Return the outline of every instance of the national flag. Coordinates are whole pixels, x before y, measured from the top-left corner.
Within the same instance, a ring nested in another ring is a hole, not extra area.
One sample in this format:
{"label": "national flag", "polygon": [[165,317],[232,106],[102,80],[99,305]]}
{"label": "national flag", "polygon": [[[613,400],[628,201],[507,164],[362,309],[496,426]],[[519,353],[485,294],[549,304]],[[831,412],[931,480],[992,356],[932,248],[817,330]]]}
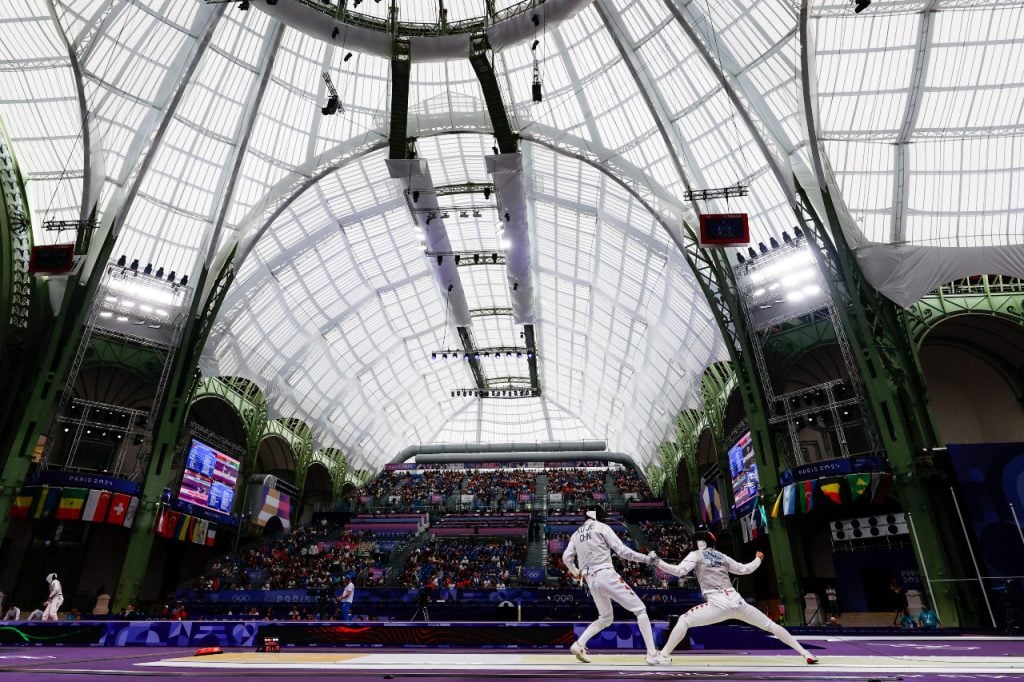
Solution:
{"label": "national flag", "polygon": [[32,518],[37,519],[47,519],[53,517],[59,502],[61,493],[61,488],[57,487],[41,486],[34,502],[32,510]]}
{"label": "national flag", "polygon": [[106,523],[116,525],[124,525],[131,499],[130,495],[118,493],[114,495],[110,503]]}
{"label": "national flag", "polygon": [[847,474],[847,482],[850,492],[850,500],[853,501],[859,500],[870,486],[871,479],[870,474],[864,473]]}
{"label": "national flag", "polygon": [[870,501],[873,503],[880,503],[884,502],[891,487],[892,477],[890,473],[871,473],[871,494]]}
{"label": "national flag", "polygon": [[195,544],[204,545],[206,540],[209,525],[209,521],[197,518],[193,524],[191,536],[191,541]]}
{"label": "national flag", "polygon": [[166,507],[161,505],[155,519],[153,530],[153,533],[158,536],[162,536],[163,534],[166,517]]}
{"label": "national flag", "polygon": [[174,511],[169,509],[165,509],[163,526],[160,535],[165,538],[169,539],[174,537],[181,519],[182,515],[180,512]]}
{"label": "national flag", "polygon": [[9,514],[9,518],[28,518],[37,491],[35,486],[31,486],[22,489],[15,498],[10,509]]}
{"label": "national flag", "polygon": [[128,528],[132,527],[140,502],[139,498],[132,496],[130,500],[128,508],[123,525]]}
{"label": "national flag", "polygon": [[60,520],[77,520],[81,518],[83,508],[88,496],[88,490],[84,488],[64,488],[56,512],[56,518]]}
{"label": "national flag", "polygon": [[781,491],[776,498],[772,508],[771,515],[772,518],[778,518],[781,513],[783,495]]}
{"label": "national flag", "polygon": [[797,513],[797,497],[796,484],[788,484],[783,491],[783,513],[787,516],[793,515]]}
{"label": "national flag", "polygon": [[837,505],[841,504],[840,482],[838,480],[830,479],[828,483],[824,483],[819,487],[823,493],[832,503]]}
{"label": "national flag", "polygon": [[214,524],[210,524],[205,542],[206,546],[211,547],[215,546],[216,538],[216,528]]}
{"label": "national flag", "polygon": [[802,489],[801,502],[801,511],[805,513],[813,510],[814,506],[813,496],[816,485],[816,481],[804,481],[801,485]]}
{"label": "national flag", "polygon": [[188,541],[190,537],[192,528],[194,517],[186,514],[182,514],[174,534],[174,538],[180,541]]}
{"label": "national flag", "polygon": [[84,507],[82,516],[82,520],[99,523],[105,521],[113,493],[105,491],[91,490]]}

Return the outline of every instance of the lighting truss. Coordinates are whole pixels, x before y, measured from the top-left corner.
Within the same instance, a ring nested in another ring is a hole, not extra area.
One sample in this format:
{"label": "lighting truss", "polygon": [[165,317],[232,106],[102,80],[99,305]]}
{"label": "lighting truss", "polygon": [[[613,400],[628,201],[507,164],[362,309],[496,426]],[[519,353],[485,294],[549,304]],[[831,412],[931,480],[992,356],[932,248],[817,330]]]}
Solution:
{"label": "lighting truss", "polygon": [[477,388],[467,389],[457,389],[450,392],[451,397],[494,398],[503,399],[532,398],[541,396],[540,390],[538,389],[510,385],[505,387],[489,387],[482,389]]}
{"label": "lighting truss", "polygon": [[490,265],[504,265],[506,261],[505,253],[501,251],[425,251],[425,256],[437,258],[441,263],[446,258],[454,259],[455,264],[460,267],[467,266]]}
{"label": "lighting truss", "polygon": [[705,189],[698,189],[690,190],[685,193],[686,199],[690,201],[737,198],[747,196],[749,189],[747,185],[737,184],[738,185],[721,188]]}
{"label": "lighting truss", "polygon": [[477,360],[489,358],[497,359],[514,357],[518,359],[525,358],[529,360],[535,359],[536,355],[535,349],[531,348],[515,346],[498,346],[500,347],[477,348],[471,350],[457,349],[439,349],[431,352],[431,359],[452,360]]}
{"label": "lighting truss", "polygon": [[66,230],[90,230],[98,228],[98,222],[94,219],[86,220],[48,220],[43,222],[42,227],[44,231],[51,231],[62,232]]}

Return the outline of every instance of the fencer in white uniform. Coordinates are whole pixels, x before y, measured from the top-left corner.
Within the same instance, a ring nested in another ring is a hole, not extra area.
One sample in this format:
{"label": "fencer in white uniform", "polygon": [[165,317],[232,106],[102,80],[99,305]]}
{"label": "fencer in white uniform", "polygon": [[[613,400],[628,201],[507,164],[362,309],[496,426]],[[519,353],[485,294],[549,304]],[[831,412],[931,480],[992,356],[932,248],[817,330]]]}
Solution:
{"label": "fencer in white uniform", "polygon": [[696,549],[688,554],[679,565],[674,565],[656,558],[655,565],[664,572],[680,577],[694,572],[706,602],[692,608],[679,618],[660,653],[666,659],[687,634],[688,628],[713,624],[731,619],[736,619],[766,630],[800,654],[808,664],[818,663],[818,659],[804,648],[798,641],[783,628],[769,619],[764,613],[747,603],[731,584],[730,574],[743,575],[753,573],[761,564],[763,553],[759,552],[753,561],[743,565],[715,549],[715,537],[710,531],[700,531],[695,535]]}
{"label": "fencer in white uniform", "polygon": [[604,521],[607,517],[606,511],[599,505],[586,513],[588,520],[574,532],[562,556],[562,560],[573,577],[585,579],[598,611],[598,619],[589,625],[569,650],[582,662],[592,662],[585,647],[590,639],[613,622],[613,600],[635,615],[646,647],[646,662],[650,665],[659,665],[663,662],[655,646],[651,624],[644,603],[617,572],[612,563],[612,551],[624,560],[650,565],[658,558],[653,553],[645,555],[628,548]]}
{"label": "fencer in white uniform", "polygon": [[46,576],[46,581],[49,586],[49,595],[43,612],[42,621],[50,620],[54,621],[58,620],[58,612],[63,602],[62,587],[56,573],[51,573]]}

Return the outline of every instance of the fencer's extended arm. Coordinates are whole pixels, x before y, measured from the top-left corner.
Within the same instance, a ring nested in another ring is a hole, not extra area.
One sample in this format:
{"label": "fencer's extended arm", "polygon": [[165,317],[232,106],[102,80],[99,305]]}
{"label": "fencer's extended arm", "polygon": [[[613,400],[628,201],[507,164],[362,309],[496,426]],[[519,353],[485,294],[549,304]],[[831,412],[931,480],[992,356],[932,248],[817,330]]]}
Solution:
{"label": "fencer's extended arm", "polygon": [[698,557],[697,553],[691,551],[684,559],[681,563],[677,565],[668,563],[661,559],[658,559],[655,565],[663,571],[677,577],[682,577],[693,571],[696,566]]}
{"label": "fencer's extended arm", "polygon": [[761,557],[756,557],[752,561],[745,564],[741,564],[730,557],[726,557],[726,564],[730,573],[738,575],[744,575],[752,573],[761,565]]}
{"label": "fencer's extended arm", "polygon": [[575,537],[571,538],[562,554],[562,560],[572,576],[577,577],[581,574],[576,562],[576,558]]}
{"label": "fencer's extended arm", "polygon": [[647,554],[642,554],[629,548],[622,541],[615,533],[615,532],[606,526],[602,529],[603,535],[610,549],[621,558],[632,562],[646,564],[651,564],[651,560]]}

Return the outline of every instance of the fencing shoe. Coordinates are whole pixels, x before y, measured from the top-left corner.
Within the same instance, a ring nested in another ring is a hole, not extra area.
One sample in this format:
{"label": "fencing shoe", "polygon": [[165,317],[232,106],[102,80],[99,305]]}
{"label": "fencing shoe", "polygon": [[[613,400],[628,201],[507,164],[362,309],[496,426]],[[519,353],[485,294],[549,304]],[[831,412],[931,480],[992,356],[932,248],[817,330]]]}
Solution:
{"label": "fencing shoe", "polygon": [[672,658],[659,651],[645,657],[645,662],[649,665],[670,665],[672,662]]}
{"label": "fencing shoe", "polygon": [[585,646],[581,645],[578,641],[572,644],[569,651],[581,662],[590,663],[591,661]]}

